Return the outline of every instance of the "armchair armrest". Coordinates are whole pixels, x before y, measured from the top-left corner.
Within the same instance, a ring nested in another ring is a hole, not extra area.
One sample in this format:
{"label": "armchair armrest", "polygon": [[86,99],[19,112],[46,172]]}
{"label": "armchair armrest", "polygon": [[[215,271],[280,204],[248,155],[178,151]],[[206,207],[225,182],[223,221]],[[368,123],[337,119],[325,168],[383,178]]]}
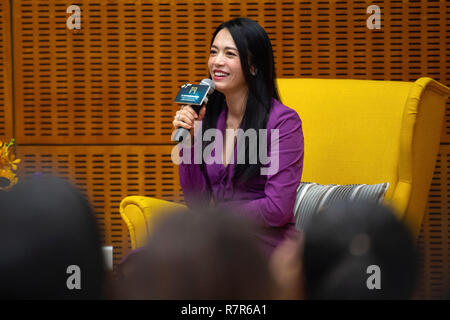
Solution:
{"label": "armchair armrest", "polygon": [[150,233],[156,222],[167,210],[179,208],[185,208],[186,206],[176,203],[154,198],[142,196],[130,196],[122,199],[120,206],[120,215],[125,222],[128,228],[132,247],[134,249],[144,246]]}

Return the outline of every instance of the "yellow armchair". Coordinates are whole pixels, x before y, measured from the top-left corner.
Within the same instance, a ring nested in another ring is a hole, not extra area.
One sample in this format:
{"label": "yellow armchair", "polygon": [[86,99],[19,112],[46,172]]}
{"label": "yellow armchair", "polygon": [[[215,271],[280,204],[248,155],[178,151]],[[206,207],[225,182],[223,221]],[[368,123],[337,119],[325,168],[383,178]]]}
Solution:
{"label": "yellow armchair", "polygon": [[[324,184],[371,184],[390,182],[385,198],[385,203],[390,204],[395,208],[399,219],[404,222],[417,238],[420,229],[439,146],[444,117],[446,100],[450,93],[450,89],[430,78],[425,77],[413,82],[334,79],[278,79],[278,86],[283,104],[295,109],[302,119],[305,142],[304,166],[302,180]],[[133,249],[143,245],[161,209],[184,206],[179,204],[147,197],[131,196],[124,199],[120,206],[120,213],[128,227]]]}

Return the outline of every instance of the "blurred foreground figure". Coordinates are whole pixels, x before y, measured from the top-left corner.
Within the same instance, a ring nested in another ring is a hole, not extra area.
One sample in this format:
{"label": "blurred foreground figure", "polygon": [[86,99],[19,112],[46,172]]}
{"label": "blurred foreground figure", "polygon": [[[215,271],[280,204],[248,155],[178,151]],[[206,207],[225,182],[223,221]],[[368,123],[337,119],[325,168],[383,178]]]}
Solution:
{"label": "blurred foreground figure", "polygon": [[306,229],[302,242],[286,242],[276,250],[272,258],[271,269],[280,287],[280,298],[289,299],[410,299],[416,289],[418,265],[418,256],[414,242],[409,232],[403,224],[399,222],[390,209],[371,203],[341,203],[316,214]]}
{"label": "blurred foreground figure", "polygon": [[103,297],[104,275],[104,263],[94,215],[88,203],[78,191],[67,182],[61,179],[50,177],[36,177],[30,180],[21,181],[8,192],[0,192],[0,299],[98,299]]}
{"label": "blurred foreground figure", "polygon": [[164,219],[155,229],[146,246],[134,252],[132,257],[126,261],[127,273],[120,286],[121,298],[144,299],[272,299],[273,282],[268,269],[267,260],[255,235],[254,227],[227,212],[216,211],[209,209],[204,212],[193,212],[185,211],[168,213]]}

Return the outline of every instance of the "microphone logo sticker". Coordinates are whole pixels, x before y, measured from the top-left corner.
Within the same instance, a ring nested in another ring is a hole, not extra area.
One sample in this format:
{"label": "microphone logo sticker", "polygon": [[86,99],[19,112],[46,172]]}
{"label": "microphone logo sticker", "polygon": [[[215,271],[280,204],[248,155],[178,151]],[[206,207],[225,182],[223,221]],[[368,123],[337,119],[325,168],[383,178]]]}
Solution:
{"label": "microphone logo sticker", "polygon": [[193,85],[189,91],[189,94],[196,94],[197,90],[197,87],[194,86]]}
{"label": "microphone logo sticker", "polygon": [[209,86],[205,85],[196,85],[188,84],[188,85],[181,87],[175,99],[175,103],[182,104],[201,105],[206,101],[209,90]]}

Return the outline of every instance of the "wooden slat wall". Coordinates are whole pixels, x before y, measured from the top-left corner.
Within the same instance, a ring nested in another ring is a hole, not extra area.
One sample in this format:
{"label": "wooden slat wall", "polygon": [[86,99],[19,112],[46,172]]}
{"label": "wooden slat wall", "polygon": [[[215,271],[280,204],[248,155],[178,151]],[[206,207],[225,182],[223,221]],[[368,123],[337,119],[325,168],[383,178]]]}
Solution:
{"label": "wooden slat wall", "polygon": [[12,69],[11,40],[10,5],[9,0],[0,0],[0,141],[9,141],[13,136],[12,105]]}
{"label": "wooden slat wall", "polygon": [[[177,179],[170,162],[158,163],[164,153],[167,157],[170,147],[171,121],[177,107],[172,102],[179,85],[185,82],[196,82],[207,76],[207,61],[211,34],[219,23],[237,16],[248,16],[258,21],[268,32],[273,43],[278,77],[342,78],[413,81],[422,76],[428,76],[450,86],[450,3],[446,1],[261,1],[225,1],[175,0],[167,1],[111,0],[0,0],[1,27],[0,46],[0,61],[3,65],[0,78],[0,137],[8,137],[15,124],[13,135],[19,143],[19,154],[26,157],[26,168],[22,167],[22,174],[29,175],[36,171],[54,170],[81,186],[98,211],[105,243],[115,245],[115,262],[129,249],[128,235],[117,214],[120,199],[129,194],[157,195],[167,199],[179,200],[181,196]],[[420,297],[437,297],[443,294],[445,283],[448,279],[450,254],[448,233],[449,219],[448,184],[448,147],[450,143],[450,102],[448,102],[439,158],[419,243],[423,255]],[[79,5],[82,11],[81,30],[68,30],[66,25],[68,5]],[[367,9],[371,4],[381,7],[382,21],[380,30],[370,30],[366,27]],[[120,159],[121,176],[102,175],[97,167],[114,168],[116,159]],[[145,173],[145,162],[154,154],[155,177]],[[9,19],[13,24],[13,59],[9,49]],[[14,120],[10,109],[12,86],[11,78],[14,76]],[[9,18],[9,4],[13,4],[13,18]],[[78,170],[76,161],[83,161],[83,170]],[[132,175],[128,166],[138,166]],[[9,68],[14,60],[13,75]],[[157,177],[168,179],[159,182]],[[166,194],[163,189],[173,190]]]}
{"label": "wooden slat wall", "polygon": [[423,223],[421,232],[419,236],[419,249],[421,253],[421,257],[420,264],[421,268],[420,279],[420,286],[418,298],[444,298],[449,299],[450,277],[450,217],[449,213],[450,205],[450,145],[442,145],[438,157],[430,190],[426,214]]}
{"label": "wooden slat wall", "polygon": [[181,189],[178,183],[178,168],[173,165],[171,158],[172,146],[29,146],[23,146],[18,149],[18,156],[23,161],[20,174],[23,178],[38,174],[43,175],[51,174],[66,178],[79,188],[88,199],[97,215],[98,224],[105,244],[114,246],[114,264],[118,263],[131,247],[127,229],[120,216],[119,210],[120,200],[129,195],[142,195],[166,199],[171,201],[182,202],[183,198]]}

